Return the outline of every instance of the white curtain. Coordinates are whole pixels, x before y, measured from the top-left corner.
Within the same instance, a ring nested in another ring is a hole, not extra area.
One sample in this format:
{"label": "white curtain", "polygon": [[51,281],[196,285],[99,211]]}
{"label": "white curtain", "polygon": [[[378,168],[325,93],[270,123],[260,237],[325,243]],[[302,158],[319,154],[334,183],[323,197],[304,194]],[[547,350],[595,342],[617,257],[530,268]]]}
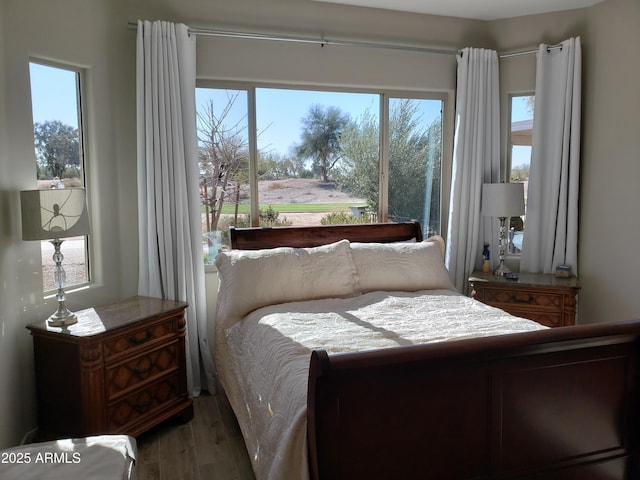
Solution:
{"label": "white curtain", "polygon": [[193,396],[199,395],[203,386],[215,394],[215,381],[213,363],[208,341],[199,190],[199,177],[197,154],[195,99],[195,38],[190,38],[187,26],[161,22],[139,21],[137,33],[137,101],[139,249],[139,294],[189,302],[186,312],[187,330],[186,342],[188,387]]}
{"label": "white curtain", "polygon": [[552,273],[557,265],[571,264],[573,273],[577,275],[579,166],[580,156],[581,75],[581,46],[579,37],[563,41],[560,48],[550,48],[542,43],[538,49],[532,153],[527,201],[527,210],[520,269],[524,272],[535,272]]}
{"label": "white curtain", "polygon": [[481,216],[480,207],[482,183],[499,183],[500,165],[499,81],[498,55],[492,50],[465,48],[458,58],[456,112],[452,180],[450,197],[446,257],[446,264],[453,282],[460,293],[468,290],[468,276],[473,269],[480,266],[483,244],[496,245],[498,234],[497,220]]}

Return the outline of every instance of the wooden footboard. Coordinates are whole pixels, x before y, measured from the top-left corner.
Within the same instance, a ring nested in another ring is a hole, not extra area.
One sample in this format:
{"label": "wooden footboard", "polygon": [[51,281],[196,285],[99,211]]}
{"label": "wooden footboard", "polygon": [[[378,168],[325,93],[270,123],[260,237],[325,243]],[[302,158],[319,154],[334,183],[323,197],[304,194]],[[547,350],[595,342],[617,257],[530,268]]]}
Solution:
{"label": "wooden footboard", "polygon": [[311,359],[308,402],[308,429],[310,472],[313,479],[445,479],[628,480],[640,478],[638,463],[638,416],[634,407],[638,400],[640,321],[625,323],[559,328],[542,331],[350,354],[328,356],[325,351],[315,351]]}

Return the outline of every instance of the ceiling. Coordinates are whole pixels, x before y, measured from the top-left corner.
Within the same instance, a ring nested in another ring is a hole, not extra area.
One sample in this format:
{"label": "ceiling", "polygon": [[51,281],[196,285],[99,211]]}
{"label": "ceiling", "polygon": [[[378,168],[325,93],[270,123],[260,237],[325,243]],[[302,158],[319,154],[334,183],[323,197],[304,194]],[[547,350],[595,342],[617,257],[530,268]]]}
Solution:
{"label": "ceiling", "polygon": [[427,14],[483,20],[492,20],[581,8],[592,6],[603,0],[313,0],[319,1],[403,11]]}

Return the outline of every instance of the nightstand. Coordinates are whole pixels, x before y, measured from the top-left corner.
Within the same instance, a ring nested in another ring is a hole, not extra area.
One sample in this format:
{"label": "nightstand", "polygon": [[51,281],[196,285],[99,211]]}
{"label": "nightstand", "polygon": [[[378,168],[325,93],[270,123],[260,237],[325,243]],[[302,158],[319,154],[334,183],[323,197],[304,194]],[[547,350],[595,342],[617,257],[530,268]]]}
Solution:
{"label": "nightstand", "polygon": [[500,308],[514,315],[530,319],[550,327],[568,326],[576,324],[577,297],[580,287],[576,277],[566,278],[557,278],[553,275],[547,274],[518,273],[518,280],[508,280],[503,277],[495,276],[491,273],[475,271],[469,278],[469,282],[472,292],[472,297],[486,304]]}
{"label": "nightstand", "polygon": [[78,322],[67,327],[49,327],[45,321],[27,326],[33,337],[39,429],[38,438],[43,440],[66,437],[79,437],[102,434],[127,434],[134,437],[174,415],[178,415],[186,422],[193,417],[192,400],[188,397],[186,374],[185,339],[186,325],[184,315],[187,303],[146,297],[134,297],[107,306],[92,308],[77,312]]}

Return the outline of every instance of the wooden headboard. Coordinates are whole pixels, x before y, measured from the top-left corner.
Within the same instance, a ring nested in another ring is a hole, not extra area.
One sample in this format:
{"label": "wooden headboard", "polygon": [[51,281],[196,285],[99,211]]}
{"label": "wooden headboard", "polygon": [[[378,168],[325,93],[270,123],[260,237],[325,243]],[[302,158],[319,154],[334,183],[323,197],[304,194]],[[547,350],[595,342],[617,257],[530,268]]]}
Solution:
{"label": "wooden headboard", "polygon": [[284,246],[291,247],[312,247],[347,239],[353,242],[368,242],[387,243],[411,240],[422,241],[423,237],[419,222],[413,221],[400,223],[368,224],[328,225],[302,227],[298,226],[242,228],[229,227],[231,249],[252,250]]}

